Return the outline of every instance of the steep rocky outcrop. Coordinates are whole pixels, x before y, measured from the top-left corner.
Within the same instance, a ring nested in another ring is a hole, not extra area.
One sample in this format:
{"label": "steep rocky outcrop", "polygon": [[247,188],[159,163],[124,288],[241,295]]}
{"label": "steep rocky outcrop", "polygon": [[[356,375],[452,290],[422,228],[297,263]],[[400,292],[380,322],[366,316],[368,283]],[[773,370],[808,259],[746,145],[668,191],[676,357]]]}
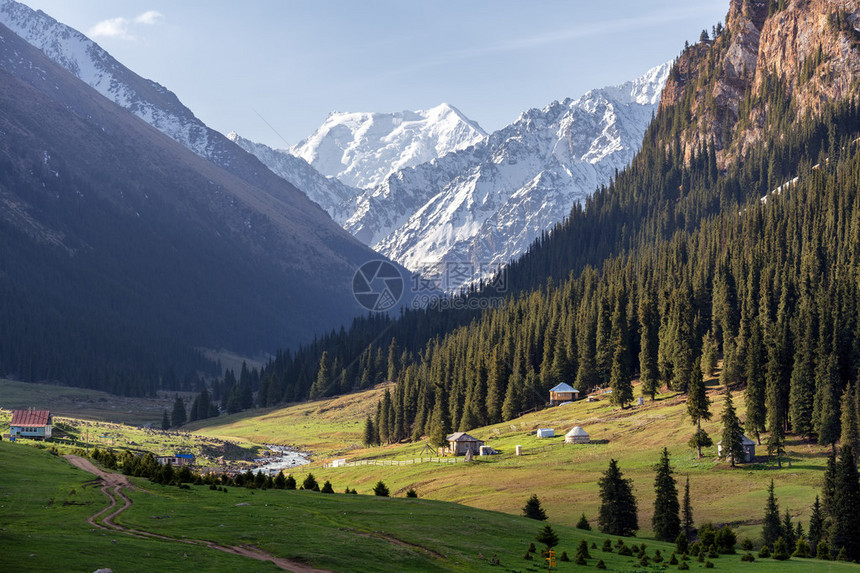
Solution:
{"label": "steep rocky outcrop", "polygon": [[743,155],[752,143],[761,139],[769,129],[778,130],[780,122],[792,121],[818,112],[826,102],[837,102],[857,94],[860,75],[860,4],[855,0],[732,0],[723,30],[718,35],[686,48],[677,60],[664,89],[660,106],[662,112],[674,107],[677,125],[687,125],[676,133],[688,157],[701,147],[712,143],[717,151],[717,159],[720,166]]}

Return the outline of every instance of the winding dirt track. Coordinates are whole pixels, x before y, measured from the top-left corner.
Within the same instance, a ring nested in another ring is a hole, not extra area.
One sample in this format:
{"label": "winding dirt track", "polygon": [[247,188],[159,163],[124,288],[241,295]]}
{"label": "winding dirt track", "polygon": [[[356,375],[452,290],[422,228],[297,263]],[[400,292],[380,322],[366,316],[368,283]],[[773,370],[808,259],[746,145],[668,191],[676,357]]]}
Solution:
{"label": "winding dirt track", "polygon": [[[85,458],[73,455],[66,455],[65,458],[73,465],[96,476],[102,482],[101,491],[111,500],[108,506],[89,517],[86,521],[96,528],[115,531],[141,538],[159,539],[201,546],[262,561],[272,562],[281,569],[295,573],[332,573],[326,570],[319,569],[291,560],[277,557],[252,546],[223,546],[210,541],[203,540],[179,539],[126,527],[115,523],[114,519],[133,504],[123,491],[124,488],[137,489],[124,474],[106,472],[98,468]],[[117,508],[121,499],[123,505]]]}

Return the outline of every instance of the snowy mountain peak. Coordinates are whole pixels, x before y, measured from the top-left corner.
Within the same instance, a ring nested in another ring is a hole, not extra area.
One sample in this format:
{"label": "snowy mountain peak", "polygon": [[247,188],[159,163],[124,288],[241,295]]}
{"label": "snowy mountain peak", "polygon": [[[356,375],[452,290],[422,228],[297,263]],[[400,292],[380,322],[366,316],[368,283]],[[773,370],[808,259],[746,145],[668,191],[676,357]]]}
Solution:
{"label": "snowy mountain peak", "polygon": [[338,178],[341,182],[353,187],[368,188],[379,184],[391,173],[426,162],[456,150],[463,149],[480,141],[487,135],[476,122],[470,120],[453,106],[444,103],[427,110],[409,111],[390,113],[332,112],[320,128],[307,138],[289,150],[294,155],[302,158],[324,175]]}
{"label": "snowy mountain peak", "polygon": [[577,99],[568,99],[524,112],[517,121],[469,147],[453,152],[434,161],[394,173],[374,188],[368,189],[354,199],[345,227],[360,239],[410,269],[427,274],[428,269],[457,268],[458,280],[443,279],[440,287],[450,291],[490,273],[525,252],[534,239],[567,216],[575,203],[582,201],[601,185],[608,183],[616,170],[627,166],[639,147],[671,67],[665,63],[624,84],[592,90]]}

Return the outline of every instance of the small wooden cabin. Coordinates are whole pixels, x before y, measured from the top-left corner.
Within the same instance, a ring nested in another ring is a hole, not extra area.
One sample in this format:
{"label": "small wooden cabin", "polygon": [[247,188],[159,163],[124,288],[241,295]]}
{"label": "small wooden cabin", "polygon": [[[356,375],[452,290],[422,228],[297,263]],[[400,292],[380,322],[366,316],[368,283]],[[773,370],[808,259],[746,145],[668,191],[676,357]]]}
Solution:
{"label": "small wooden cabin", "polygon": [[[755,457],[755,447],[756,445],[754,441],[742,434],[743,449],[744,453],[743,460],[735,460],[736,463],[751,463]],[[722,440],[717,445],[718,456],[722,457]]]}
{"label": "small wooden cabin", "polygon": [[448,444],[444,449],[444,453],[456,455],[464,455],[468,452],[475,454],[479,454],[480,448],[485,443],[463,432],[456,432],[446,437]]}
{"label": "small wooden cabin", "polygon": [[26,410],[14,410],[10,427],[10,438],[50,439],[52,432],[52,416],[49,410],[42,410],[28,409]]}
{"label": "small wooden cabin", "polygon": [[561,383],[549,390],[549,400],[551,406],[556,406],[562,403],[577,400],[579,397],[579,391],[576,389],[565,383]]}

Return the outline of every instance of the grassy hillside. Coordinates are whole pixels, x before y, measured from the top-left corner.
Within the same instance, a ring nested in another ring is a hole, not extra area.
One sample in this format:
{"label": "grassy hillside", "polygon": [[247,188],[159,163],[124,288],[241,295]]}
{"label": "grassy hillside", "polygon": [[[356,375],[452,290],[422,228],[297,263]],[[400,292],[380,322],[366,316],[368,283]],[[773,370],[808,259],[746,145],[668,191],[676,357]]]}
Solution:
{"label": "grassy hillside", "polygon": [[375,414],[377,402],[387,386],[380,385],[375,388],[352,394],[315,401],[303,402],[283,408],[273,408],[253,411],[199,421],[188,425],[183,428],[198,434],[226,439],[248,441],[259,444],[272,444],[289,445],[310,451],[320,457],[333,457],[353,451],[361,451],[365,416]]}
{"label": "grassy hillside", "polygon": [[160,427],[164,410],[171,412],[173,406],[175,393],[161,393],[158,398],[141,398],[123,397],[97,390],[51,384],[31,383],[0,379],[0,408],[9,410],[30,408],[49,409],[56,415],[143,425],[148,423]]}
{"label": "grassy hillside", "polygon": [[[195,540],[256,547],[274,555],[334,571],[542,571],[541,562],[522,559],[527,547],[543,524],[525,518],[424,499],[393,499],[362,495],[322,494],[314,492],[231,488],[226,493],[195,485],[188,490],[138,482],[143,489],[129,493],[134,505],[115,519],[118,524],[174,539],[144,539],[117,532],[94,529],[85,519],[106,505],[108,500],[93,484],[93,476],[70,466],[66,461],[43,450],[4,442],[0,444],[0,545],[0,570],[52,571],[92,571],[103,566],[118,571],[274,571],[276,566],[189,543]],[[737,555],[714,558],[715,570],[792,571],[857,571],[857,565],[794,559],[783,563],[767,560],[745,565]],[[572,555],[581,537],[600,546],[606,536],[552,523],[561,540],[557,550]],[[603,558],[610,571],[636,569],[636,559],[591,548],[590,567]],[[647,541],[649,556],[657,549],[668,558],[671,545]],[[559,561],[557,571],[576,571],[582,568]],[[501,568],[488,563],[494,555],[500,559]],[[702,568],[702,564],[691,562],[691,568]]]}
{"label": "grassy hillside", "polygon": [[[758,538],[767,488],[773,478],[781,511],[788,509],[794,519],[808,525],[809,507],[820,490],[827,449],[790,438],[787,445],[789,459],[777,470],[775,460],[768,460],[764,446],[757,448],[758,461],[733,468],[716,458],[716,447],[708,449],[702,460],[686,444],[693,431],[681,394],[660,394],[656,402],[620,411],[603,400],[591,403],[584,401],[531,413],[510,422],[468,431],[500,451],[500,455],[478,459],[470,464],[440,464],[428,463],[400,466],[368,466],[341,468],[322,468],[324,460],[318,457],[310,467],[296,470],[299,477],[311,470],[318,478],[330,480],[338,491],[348,486],[367,492],[380,478],[397,493],[413,487],[424,497],[517,514],[531,493],[539,495],[552,521],[573,526],[583,511],[595,523],[599,503],[597,481],[611,458],[617,459],[625,477],[632,479],[639,504],[641,535],[649,535],[654,495],[652,470],[664,445],[669,450],[681,491],[684,479],[689,475],[695,522],[732,523],[743,537]],[[367,393],[299,405],[196,430],[216,437],[264,435],[273,442],[294,444],[333,458],[388,460],[408,460],[428,456],[424,443],[360,448],[364,414],[376,401],[361,405],[371,394]],[[720,414],[724,403],[714,380],[709,381],[713,419],[703,426],[717,443],[721,429]],[[562,445],[564,433],[577,424],[585,428],[596,443],[585,445]],[[546,427],[554,428],[559,437],[539,440],[533,431]],[[735,393],[734,401],[743,416],[743,393]],[[523,446],[524,456],[514,456],[516,444]]]}

